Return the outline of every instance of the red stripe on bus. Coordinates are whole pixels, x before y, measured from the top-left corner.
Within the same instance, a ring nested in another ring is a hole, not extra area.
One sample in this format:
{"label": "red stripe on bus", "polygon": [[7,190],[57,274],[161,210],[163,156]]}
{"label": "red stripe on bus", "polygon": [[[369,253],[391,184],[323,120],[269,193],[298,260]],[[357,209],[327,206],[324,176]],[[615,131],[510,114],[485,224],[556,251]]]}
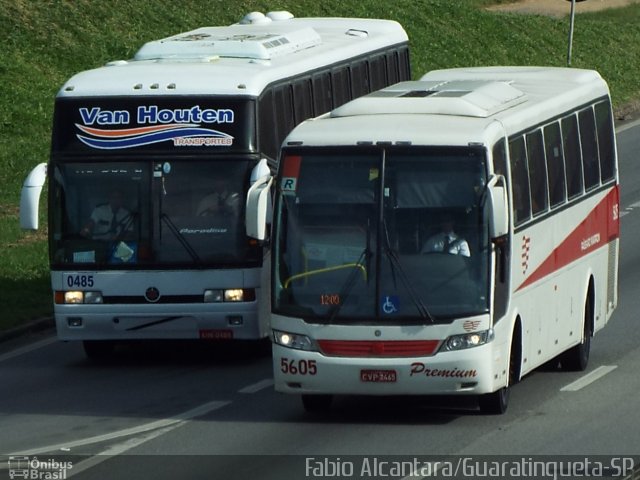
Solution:
{"label": "red stripe on bus", "polygon": [[543,263],[527,277],[517,289],[518,291],[557,271],[584,256],[606,245],[619,237],[620,224],[619,219],[619,187],[615,186],[607,195],[588,215],[551,253]]}
{"label": "red stripe on bus", "polygon": [[368,357],[404,357],[429,356],[433,354],[440,344],[440,340],[409,340],[405,341],[399,340],[395,341],[359,340],[321,340],[317,341],[322,354],[329,356]]}

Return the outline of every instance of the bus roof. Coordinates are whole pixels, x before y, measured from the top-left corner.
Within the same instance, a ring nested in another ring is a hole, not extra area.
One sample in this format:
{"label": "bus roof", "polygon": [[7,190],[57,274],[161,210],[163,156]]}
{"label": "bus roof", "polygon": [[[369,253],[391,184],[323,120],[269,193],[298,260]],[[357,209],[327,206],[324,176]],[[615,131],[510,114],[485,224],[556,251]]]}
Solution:
{"label": "bus roof", "polygon": [[133,59],[110,62],[105,66],[77,74],[67,81],[58,93],[58,97],[212,94],[258,96],[267,85],[279,79],[314,70],[338,61],[372,52],[385,47],[408,42],[408,37],[399,23],[389,20],[346,18],[294,18],[289,12],[271,12],[266,15],[254,12],[235,25],[216,27],[205,27],[147,43],[135,55]]}
{"label": "bus roof", "polygon": [[599,74],[592,70],[546,67],[474,67],[431,71],[417,81],[401,82],[350,102],[315,120],[310,120],[298,126],[285,141],[308,145],[352,145],[357,143],[396,142],[426,145],[466,145],[470,143],[482,143],[504,134],[501,125],[509,136],[597,98],[608,96],[608,87]]}

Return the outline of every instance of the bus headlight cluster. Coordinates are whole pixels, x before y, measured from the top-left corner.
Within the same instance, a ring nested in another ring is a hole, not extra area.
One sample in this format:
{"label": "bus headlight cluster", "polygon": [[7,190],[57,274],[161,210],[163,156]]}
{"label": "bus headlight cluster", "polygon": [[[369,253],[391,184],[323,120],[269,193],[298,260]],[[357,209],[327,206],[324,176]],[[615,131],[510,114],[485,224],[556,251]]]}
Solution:
{"label": "bus headlight cluster", "polygon": [[103,304],[103,294],[99,291],[55,291],[55,304]]}
{"label": "bus headlight cluster", "polygon": [[315,342],[305,335],[285,332],[274,330],[273,332],[274,342],[279,345],[289,348],[308,351],[317,351],[315,344]]}
{"label": "bus headlight cluster", "polygon": [[255,300],[255,289],[208,289],[204,291],[204,302],[207,303],[230,302],[247,302]]}
{"label": "bus headlight cluster", "polygon": [[484,331],[451,336],[446,339],[442,347],[442,351],[456,351],[476,347],[491,342],[494,337],[494,331],[492,329]]}

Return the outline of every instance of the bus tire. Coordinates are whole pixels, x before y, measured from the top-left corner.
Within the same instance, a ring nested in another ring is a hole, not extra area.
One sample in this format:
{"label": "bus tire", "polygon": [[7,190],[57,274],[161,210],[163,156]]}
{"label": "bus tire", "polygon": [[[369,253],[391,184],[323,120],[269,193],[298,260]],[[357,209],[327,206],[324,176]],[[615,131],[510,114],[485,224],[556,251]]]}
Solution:
{"label": "bus tire", "polygon": [[478,402],[481,413],[491,415],[505,414],[509,401],[511,386],[517,382],[519,378],[521,349],[520,323],[516,323],[516,327],[513,332],[509,358],[508,373],[508,380],[507,385],[494,392],[478,396]]}
{"label": "bus tire", "polygon": [[111,341],[99,340],[83,340],[83,346],[86,356],[90,359],[96,361],[103,361],[109,359],[112,355],[115,349],[115,342]]}
{"label": "bus tire", "polygon": [[488,415],[496,415],[505,413],[507,409],[510,393],[510,386],[505,386],[495,392],[480,395],[478,400],[481,412]]}
{"label": "bus tire", "polygon": [[301,398],[305,411],[312,413],[326,412],[326,411],[330,410],[333,399],[333,396],[329,394],[303,394]]}
{"label": "bus tire", "polygon": [[582,342],[568,350],[561,356],[561,365],[563,370],[568,371],[584,371],[587,367],[589,359],[591,342],[592,330],[591,326],[592,322],[592,303],[591,296],[588,295],[585,303],[585,307],[583,329],[583,335]]}

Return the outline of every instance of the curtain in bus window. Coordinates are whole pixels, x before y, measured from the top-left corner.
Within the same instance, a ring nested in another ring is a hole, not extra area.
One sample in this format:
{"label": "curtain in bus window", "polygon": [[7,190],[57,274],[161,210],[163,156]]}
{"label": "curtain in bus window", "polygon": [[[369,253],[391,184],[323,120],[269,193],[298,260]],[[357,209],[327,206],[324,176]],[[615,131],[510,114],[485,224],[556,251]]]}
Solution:
{"label": "curtain in bus window", "polygon": [[509,143],[513,198],[513,206],[516,226],[527,220],[530,216],[530,197],[528,171],[524,137],[519,137]]}
{"label": "curtain in bus window", "polygon": [[613,125],[610,105],[609,100],[605,102],[601,102],[595,105],[596,125],[600,160],[601,180],[603,183],[615,177],[615,161],[614,138]]}
{"label": "curtain in bus window", "polygon": [[550,200],[552,208],[565,202],[565,179],[564,160],[561,141],[560,127],[558,121],[548,125],[544,129],[544,140],[546,156]]}
{"label": "curtain in bus window", "polygon": [[588,190],[597,186],[600,180],[599,163],[596,132],[595,129],[595,121],[593,109],[590,106],[588,109],[582,110],[579,114],[580,136],[581,142],[584,173],[585,189]]}
{"label": "curtain in bus window", "polygon": [[571,115],[562,119],[561,123],[564,155],[566,164],[566,179],[568,195],[569,199],[573,198],[582,193],[583,188],[582,163],[580,153],[579,137],[576,115]]}
{"label": "curtain in bus window", "polygon": [[547,210],[548,205],[547,188],[547,178],[542,137],[542,131],[539,129],[531,133],[527,134],[526,138],[531,196],[531,204],[532,212],[534,216]]}

